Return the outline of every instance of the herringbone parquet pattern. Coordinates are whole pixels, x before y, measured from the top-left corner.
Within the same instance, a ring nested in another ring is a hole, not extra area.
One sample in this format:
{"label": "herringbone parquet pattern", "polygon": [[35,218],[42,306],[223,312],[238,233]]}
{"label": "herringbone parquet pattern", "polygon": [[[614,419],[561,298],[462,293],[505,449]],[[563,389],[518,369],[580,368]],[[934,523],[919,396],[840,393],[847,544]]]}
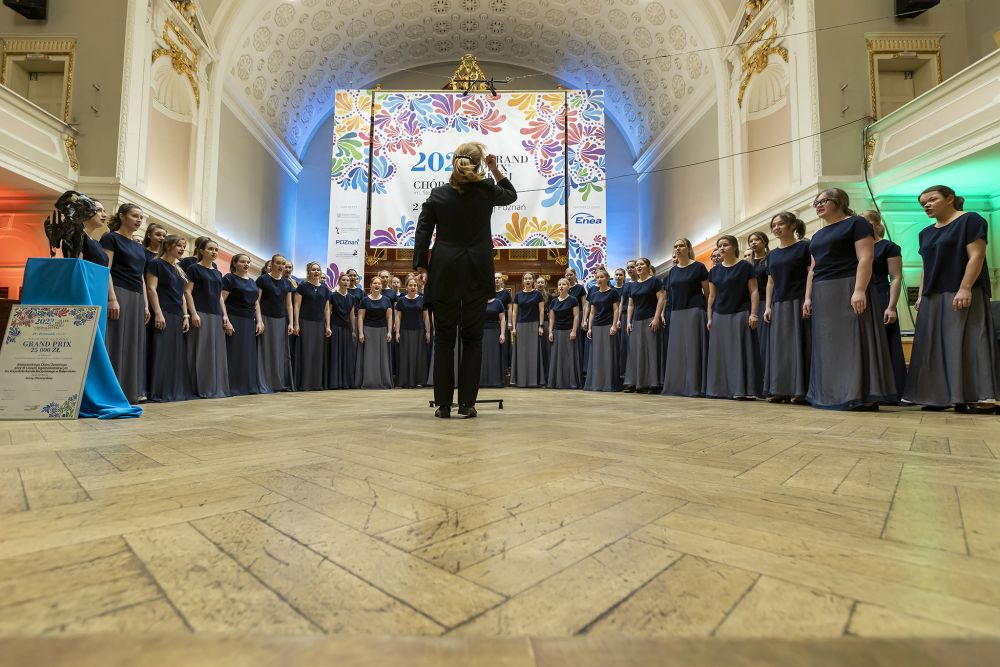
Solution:
{"label": "herringbone parquet pattern", "polygon": [[877,414],[829,413],[795,406],[505,389],[506,410],[483,409],[479,420],[434,420],[427,406],[428,391],[325,392],[150,405],[140,421],[0,423],[0,634],[10,636],[93,633],[279,635],[622,637],[963,637],[1000,635],[1000,418],[896,409]]}

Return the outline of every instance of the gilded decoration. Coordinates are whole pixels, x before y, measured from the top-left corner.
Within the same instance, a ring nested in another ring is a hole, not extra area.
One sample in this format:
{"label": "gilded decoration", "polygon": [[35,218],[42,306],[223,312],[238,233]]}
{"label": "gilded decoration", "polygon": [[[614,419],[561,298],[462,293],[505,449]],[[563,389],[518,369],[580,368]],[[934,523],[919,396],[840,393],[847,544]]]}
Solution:
{"label": "gilded decoration", "polygon": [[877,135],[868,135],[865,146],[865,151],[864,164],[865,170],[869,169],[874,159],[874,155],[876,150],[878,138]]}
{"label": "gilded decoration", "polygon": [[740,32],[744,31],[762,11],[768,0],[747,0],[745,4],[745,15],[743,24],[741,28]]}
{"label": "gilded decoration", "polygon": [[196,105],[200,106],[200,90],[197,78],[197,70],[198,56],[196,48],[191,43],[176,24],[167,19],[164,25],[162,37],[168,48],[158,48],[153,50],[151,58],[154,62],[161,57],[166,56],[170,58],[172,68],[178,73],[186,76],[193,89]]}
{"label": "gilded decoration", "polygon": [[75,137],[69,136],[64,137],[64,142],[66,149],[68,161],[74,172],[79,172],[80,168],[76,151],[77,145],[77,141]]}
{"label": "gilded decoration", "polygon": [[70,122],[71,113],[72,91],[74,78],[76,39],[61,39],[12,37],[4,39],[2,62],[0,66],[0,84],[7,85],[7,77],[11,58],[22,58],[30,54],[43,54],[49,58],[64,58],[66,63],[65,72],[64,98],[62,120],[66,123]]}
{"label": "gilded decoration", "polygon": [[746,48],[742,49],[741,56],[741,81],[738,94],[738,104],[741,108],[747,88],[753,76],[764,72],[768,67],[770,56],[778,55],[787,63],[789,59],[788,50],[784,47],[774,45],[778,38],[777,25],[777,18],[772,16],[755,34]]}
{"label": "gilded decoration", "polygon": [[387,260],[388,257],[387,248],[372,248],[370,253],[366,254],[365,259],[365,264],[369,266],[375,266]]}
{"label": "gilded decoration", "polygon": [[943,80],[943,72],[941,58],[941,40],[944,34],[914,33],[870,33],[866,35],[869,64],[870,98],[872,117],[877,120],[879,116],[878,109],[878,71],[877,62],[879,58],[899,54],[912,54],[930,59],[935,68],[935,79],[939,85]]}
{"label": "gilded decoration", "polygon": [[[455,71],[450,82],[445,88],[454,91],[462,91],[469,90],[473,92],[485,92],[489,89],[486,83],[487,78],[485,74],[482,70],[473,54],[468,53],[463,56],[459,65]],[[470,84],[461,82],[474,80],[482,83]]]}
{"label": "gilded decoration", "polygon": [[194,0],[171,0],[171,2],[182,16],[189,26],[200,36],[202,36],[201,30],[196,19],[196,8]]}

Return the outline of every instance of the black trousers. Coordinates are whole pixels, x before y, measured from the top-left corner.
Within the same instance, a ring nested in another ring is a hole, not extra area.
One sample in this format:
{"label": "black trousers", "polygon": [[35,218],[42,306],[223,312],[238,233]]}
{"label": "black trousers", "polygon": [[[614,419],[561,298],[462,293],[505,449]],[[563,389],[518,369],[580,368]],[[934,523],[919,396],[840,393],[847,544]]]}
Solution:
{"label": "black trousers", "polygon": [[485,321],[487,297],[447,301],[435,301],[432,306],[435,321],[434,358],[434,391],[435,403],[439,406],[452,406],[455,384],[454,355],[455,343],[460,331],[462,345],[458,376],[458,406],[472,406],[477,398],[480,380],[483,330]]}

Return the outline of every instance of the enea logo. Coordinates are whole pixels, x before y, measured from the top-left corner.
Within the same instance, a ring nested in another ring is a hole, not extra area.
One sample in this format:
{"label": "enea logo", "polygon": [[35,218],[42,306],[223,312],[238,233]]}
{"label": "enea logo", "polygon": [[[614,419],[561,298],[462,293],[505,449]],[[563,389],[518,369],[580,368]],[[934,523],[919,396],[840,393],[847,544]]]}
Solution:
{"label": "enea logo", "polygon": [[598,225],[603,223],[603,220],[585,212],[580,212],[572,216],[572,224],[591,225]]}
{"label": "enea logo", "polygon": [[335,240],[335,245],[356,246],[360,244],[360,240],[338,239]]}

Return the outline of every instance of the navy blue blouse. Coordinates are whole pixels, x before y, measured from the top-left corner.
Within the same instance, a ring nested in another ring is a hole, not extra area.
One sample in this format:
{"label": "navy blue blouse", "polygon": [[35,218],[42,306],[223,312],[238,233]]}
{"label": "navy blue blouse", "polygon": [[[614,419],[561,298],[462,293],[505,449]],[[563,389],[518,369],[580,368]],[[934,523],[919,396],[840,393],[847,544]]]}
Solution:
{"label": "navy blue blouse", "polygon": [[113,251],[113,256],[110,267],[111,276],[114,286],[134,292],[143,292],[143,277],[146,267],[146,256],[143,247],[138,243],[116,232],[107,232],[102,236],[100,244],[104,249]]}
{"label": "navy blue blouse", "polygon": [[729,267],[720,264],[713,270],[709,279],[716,288],[716,293],[713,305],[713,314],[732,314],[749,310],[751,305],[748,283],[754,276],[754,267],[745,260],[740,260],[735,264]]}
{"label": "navy blue blouse", "polygon": [[578,300],[578,304],[582,306],[584,298],[588,298],[588,290],[583,286],[578,283],[569,288],[568,292],[569,296],[572,296]]}
{"label": "navy blue blouse", "polygon": [[517,293],[515,297],[514,302],[518,307],[517,323],[539,323],[538,312],[538,304],[543,301],[543,296],[537,289],[529,292],[522,291]]}
{"label": "navy blue blouse", "polygon": [[588,300],[589,305],[593,310],[593,326],[604,326],[612,324],[615,304],[619,303],[621,299],[620,295],[615,288],[610,288],[606,291],[602,292],[598,289],[592,291]]}
{"label": "navy blue blouse", "polygon": [[871,281],[875,288],[886,293],[890,287],[890,277],[888,263],[889,258],[901,257],[901,250],[900,246],[886,239],[882,239],[875,242],[874,258]]}
{"label": "navy blue blouse", "polygon": [[868,237],[874,237],[873,227],[864,217],[853,216],[839,222],[824,227],[817,231],[810,242],[810,252],[815,262],[813,282],[851,277],[856,275],[858,261],[855,242]]}
{"label": "navy blue blouse", "polygon": [[354,309],[356,304],[353,295],[348,291],[345,295],[335,290],[330,293],[331,315],[331,327],[351,328],[352,309]]}
{"label": "navy blue blouse", "polygon": [[395,310],[399,312],[400,322],[400,328],[408,330],[420,330],[424,329],[424,297],[418,294],[415,298],[411,299],[407,296],[400,296],[395,303]]}
{"label": "navy blue blouse", "polygon": [[[487,303],[486,312],[486,319],[484,324],[484,328],[489,329],[500,329],[500,315],[505,314],[506,308],[504,302],[498,297]],[[503,292],[507,293],[505,289]]]}
{"label": "navy blue blouse", "polygon": [[757,285],[759,297],[759,303],[764,304],[766,300],[767,273],[768,255],[763,258],[752,262],[754,270],[754,276],[757,280]]}
{"label": "navy blue blouse", "polygon": [[188,265],[186,272],[189,281],[193,283],[192,295],[196,311],[208,314],[221,315],[220,297],[223,286],[221,273],[216,269],[204,267],[197,263]]}
{"label": "navy blue blouse", "polygon": [[227,312],[230,317],[256,318],[255,306],[258,296],[258,289],[253,279],[240,277],[233,273],[229,273],[222,278],[222,290],[227,292],[226,301]]}
{"label": "navy blue blouse", "polygon": [[502,289],[496,292],[495,298],[506,308],[510,306],[512,302],[511,293],[506,289]]}
{"label": "navy blue blouse", "polygon": [[787,247],[771,250],[768,256],[768,274],[773,285],[772,290],[772,304],[794,300],[804,300],[808,271],[811,260],[810,249],[810,242],[806,240],[801,240]]}
{"label": "navy blue blouse", "polygon": [[277,281],[268,274],[263,274],[257,278],[256,283],[261,292],[260,299],[260,305],[262,316],[273,318],[287,318],[286,295],[294,291],[289,280],[283,277]]}
{"label": "navy blue blouse", "polygon": [[708,271],[703,263],[695,261],[685,267],[677,266],[671,269],[667,276],[666,287],[669,292],[669,306],[671,311],[678,311],[693,308],[706,308],[707,304],[701,284],[709,279]]}
{"label": "navy blue blouse", "polygon": [[183,315],[182,303],[187,282],[175,266],[162,259],[153,259],[147,268],[148,273],[157,277],[157,283],[156,292],[160,306],[161,312],[179,315]]}
{"label": "navy blue blouse", "polygon": [[657,302],[657,294],[663,289],[663,284],[660,278],[654,276],[642,281],[637,281],[633,282],[629,295],[633,302],[633,322],[648,319],[653,317],[655,313]]}
{"label": "navy blue blouse", "polygon": [[88,235],[84,233],[84,244],[82,250],[81,258],[86,261],[107,267],[109,264],[109,259],[103,248],[99,242],[93,239]]}
{"label": "navy blue blouse", "polygon": [[387,326],[386,312],[392,307],[391,301],[386,295],[381,295],[378,300],[373,300],[369,295],[365,295],[361,301],[359,308],[365,310],[365,315],[364,326],[378,327]]}
{"label": "navy blue blouse", "polygon": [[[976,212],[968,212],[943,227],[929,226],[919,233],[919,252],[923,260],[924,274],[923,294],[958,292],[968,261],[967,245],[981,239],[988,241],[988,222]],[[984,257],[983,266],[977,279],[973,286],[984,289],[986,296],[991,296],[987,262]]]}
{"label": "navy blue blouse", "polygon": [[579,300],[572,296],[567,296],[564,300],[560,300],[557,296],[550,301],[550,311],[555,315],[555,330],[573,330],[573,308],[580,306]]}
{"label": "navy blue blouse", "polygon": [[302,281],[296,289],[296,294],[302,297],[299,309],[299,319],[312,322],[325,322],[325,306],[329,299],[330,291],[325,282],[321,282],[318,286],[312,284],[307,281]]}

